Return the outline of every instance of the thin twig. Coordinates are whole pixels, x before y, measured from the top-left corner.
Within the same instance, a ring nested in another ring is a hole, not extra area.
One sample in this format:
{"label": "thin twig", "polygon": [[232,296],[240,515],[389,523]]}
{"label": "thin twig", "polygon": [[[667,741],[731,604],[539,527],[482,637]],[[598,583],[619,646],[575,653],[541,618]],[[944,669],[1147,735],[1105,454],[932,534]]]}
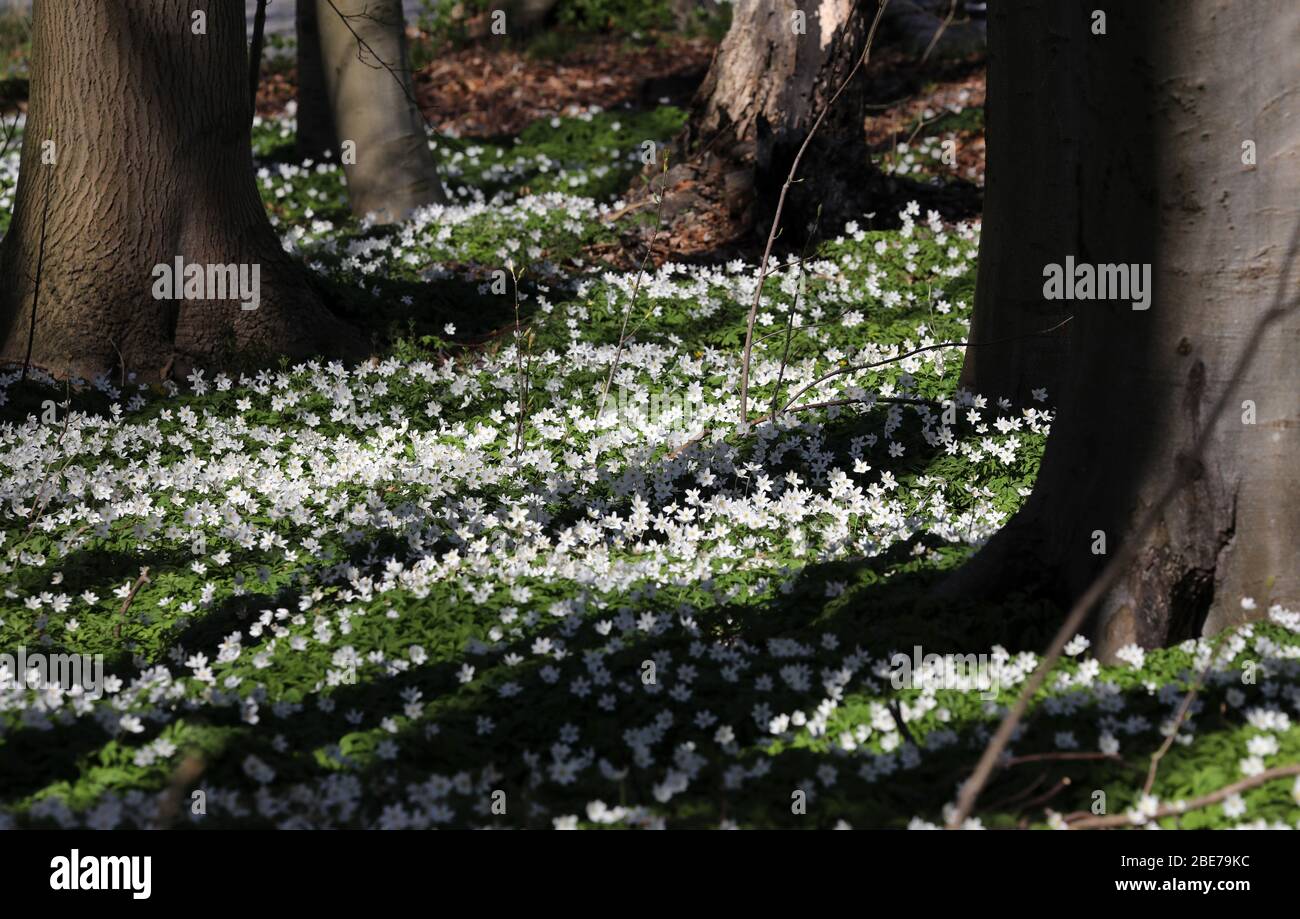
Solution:
{"label": "thin twig", "polygon": [[142,585],[150,581],[148,576],[149,566],[140,569],[139,576],[124,599],[119,614],[119,618],[114,628],[114,639],[120,639],[121,635],[122,625],[125,620],[126,614],[138,591]]}
{"label": "thin twig", "polygon": [[[375,22],[381,22],[368,13],[346,15],[338,9],[333,0],[325,0],[331,9],[338,15],[358,43],[357,60],[373,69],[384,69],[391,75],[418,115],[431,130],[436,130],[435,126],[425,113],[419,102],[398,71],[375,52],[373,48],[356,30],[351,23],[351,18],[368,18]],[[368,52],[378,64],[370,64],[363,56],[362,51]]]}
{"label": "thin twig", "polygon": [[[29,538],[42,517],[47,506],[52,496],[42,496],[45,488],[49,481],[52,469],[47,467],[46,471],[36,490],[35,494],[41,501],[31,522],[24,533],[21,544]],[[72,415],[70,394],[71,390],[71,380],[66,381],[65,401],[64,405],[65,415],[64,421],[54,445],[56,455],[66,434]],[[70,454],[59,467],[59,475],[72,459]]]}
{"label": "thin twig", "polygon": [[[1168,816],[1178,816],[1219,803],[1231,796],[1281,778],[1300,775],[1300,763],[1273,768],[1230,784],[1189,802],[1177,802],[1160,806],[1147,820],[1153,820]],[[1099,829],[1132,826],[1134,822],[1128,814],[1083,818],[1066,824],[1072,829]]]}
{"label": "thin twig", "polygon": [[[777,415],[767,414],[750,420],[750,427],[769,421],[782,414],[790,414],[822,408],[837,407],[868,402],[872,404],[917,404],[932,405],[943,404],[934,400],[868,396],[857,398],[844,398],[822,401],[795,406],[792,402],[811,387],[835,376],[859,370],[871,369],[899,361],[926,351],[951,347],[979,347],[1011,342],[1047,334],[1067,324],[1074,316],[1070,316],[1054,326],[1045,330],[983,342],[950,342],[937,345],[927,346],[870,364],[841,368],[826,375],[801,389]],[[706,429],[699,434],[691,438],[669,453],[669,458],[674,458],[709,434],[710,430]]]}
{"label": "thin twig", "polygon": [[[0,146],[0,158],[3,158],[7,153],[10,145],[17,132],[18,115],[16,114],[13,121],[5,125],[4,137],[3,142]],[[4,123],[4,119],[0,115],[0,123]]]}
{"label": "thin twig", "polygon": [[34,284],[29,334],[22,374],[19,382],[25,381],[29,370],[34,343],[38,303],[40,295],[44,258],[46,246],[47,228],[53,172],[52,166],[47,174],[45,193],[43,197],[43,206],[37,264]]}
{"label": "thin twig", "polygon": [[114,349],[119,359],[120,377],[120,384],[123,391],[126,386],[126,370],[125,359],[120,349],[117,345],[115,339],[110,339],[110,343]]}
{"label": "thin twig", "polygon": [[836,376],[873,369],[903,360],[909,357],[922,353],[956,347],[981,347],[1010,342],[1026,338],[1035,337],[1048,334],[1062,327],[1072,320],[1072,315],[1048,329],[1023,335],[984,342],[946,342],[917,348],[900,355],[861,365],[852,365],[836,369],[827,373],[803,387],[792,396],[787,405],[785,411],[789,411],[797,399],[807,391]]}
{"label": "thin twig", "polygon": [[1044,771],[1031,783],[1022,789],[987,806],[988,810],[995,812],[1001,811],[1029,797],[1048,778],[1048,772]]}
{"label": "thin twig", "polygon": [[1122,758],[1118,754],[1099,752],[1084,752],[1065,751],[1059,752],[1032,754],[1011,758],[1002,763],[1002,767],[1006,768],[1029,763],[1064,761],[1113,761],[1122,762]]}
{"label": "thin twig", "polygon": [[[656,216],[656,227],[639,268],[630,297],[630,301],[625,309],[616,352],[603,387],[597,413],[597,419],[602,416],[614,377],[621,362],[621,358],[628,339],[627,327],[630,316],[634,309],[646,268],[663,227],[663,208],[667,193],[661,188],[659,192]],[[667,156],[664,157],[663,172],[667,171]]]}
{"label": "thin twig", "polygon": [[819,127],[839,97],[868,60],[878,25],[889,0],[882,0],[868,33],[862,54],[819,114],[797,152],[785,181],[780,191],[775,212],[762,259],[754,299],[747,318],[746,334],[741,371],[741,390],[739,412],[741,426],[747,425],[748,411],[749,373],[753,343],[754,326],[759,308],[769,260],[780,229],[780,223],[787,194],[794,181],[801,161]]}
{"label": "thin twig", "polygon": [[[766,414],[752,419],[750,427],[772,421],[781,414],[795,414],[806,411],[829,408],[835,408],[866,403],[871,405],[884,404],[942,406],[942,401],[903,397],[879,397],[869,395],[861,398],[844,398],[806,404],[782,410],[777,416]],[[667,455],[667,459],[674,459],[699,442],[713,431],[707,428],[674,449]]]}
{"label": "thin twig", "polygon": [[947,17],[942,21],[922,56],[920,63],[924,65],[943,34],[952,22],[955,16],[957,8],[957,0],[951,0],[950,7]]}
{"label": "thin twig", "polygon": [[911,733],[904,720],[899,700],[891,698],[888,702],[888,707],[899,729],[900,733],[906,741],[916,746],[916,743]]}
{"label": "thin twig", "polygon": [[515,335],[515,343],[517,374],[518,408],[515,437],[515,452],[517,460],[521,449],[524,426],[525,404],[527,398],[525,372],[523,360],[523,346],[521,338],[521,324],[518,281],[519,277],[512,262],[510,268],[514,291]]}
{"label": "thin twig", "polygon": [[817,208],[813,231],[805,242],[799,261],[799,271],[794,299],[788,314],[785,343],[771,404],[771,414],[776,415],[785,371],[793,337],[794,320],[798,309],[800,294],[804,292],[806,275],[805,268],[809,248],[818,231],[822,209],[820,203]]}
{"label": "thin twig", "polygon": [[[786,408],[781,414],[793,414],[805,411],[828,408],[841,407],[862,403],[894,405],[912,405],[941,406],[943,401],[906,397],[879,397],[870,395],[859,398],[848,397],[812,403],[808,403],[798,406]],[[761,423],[771,420],[776,416],[768,415],[758,419],[754,423]]]}
{"label": "thin twig", "polygon": [[1024,803],[1018,807],[1018,811],[1023,812],[1043,804],[1050,800],[1072,784],[1072,780],[1067,776],[1060,779],[1055,785],[1046,792]]}
{"label": "thin twig", "polygon": [[1209,659],[1184,697],[1177,712],[1173,726],[1160,748],[1151,756],[1149,769],[1143,788],[1143,795],[1149,795],[1154,785],[1160,762],[1172,746],[1196,696],[1213,666],[1217,657],[1219,648],[1226,637],[1236,631],[1235,627],[1220,633],[1211,649]]}
{"label": "thin twig", "polygon": [[[836,323],[841,322],[848,311],[826,319],[801,325],[795,328],[795,332],[802,332],[813,329]],[[778,329],[759,338],[755,342],[756,346],[760,345],[772,338],[786,334],[786,329]]]}

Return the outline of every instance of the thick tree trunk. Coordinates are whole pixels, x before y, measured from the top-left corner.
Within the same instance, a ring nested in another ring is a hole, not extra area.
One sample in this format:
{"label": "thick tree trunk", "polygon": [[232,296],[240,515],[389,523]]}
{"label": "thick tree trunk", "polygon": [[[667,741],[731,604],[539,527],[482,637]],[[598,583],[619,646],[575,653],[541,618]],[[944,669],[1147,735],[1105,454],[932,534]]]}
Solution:
{"label": "thick tree trunk", "polygon": [[332,149],[337,157],[335,130],[323,63],[317,17],[317,0],[296,0],[295,27],[297,42],[297,111],[296,154],[301,159],[318,159]]}
{"label": "thick tree trunk", "polygon": [[[315,300],[299,267],[287,256],[268,221],[255,186],[250,149],[244,12],[241,4],[207,0],[181,5],[165,0],[38,0],[34,7],[32,91],[13,221],[0,255],[0,360],[22,362],[26,354],[39,263],[40,284],[31,349],[32,364],[89,378],[118,367],[155,380],[165,368],[242,364],[276,352],[302,357],[336,344],[344,329]],[[237,299],[155,300],[155,265],[172,265],[179,255],[185,263],[258,265],[261,303],[246,311]],[[194,11],[206,15],[206,34],[193,34]]]}
{"label": "thick tree trunk", "polygon": [[[1042,271],[1045,261],[1063,263],[1067,255],[1092,263],[1150,263],[1154,293],[1148,310],[1134,310],[1130,302],[1073,301],[1069,352],[1059,414],[1033,494],[1022,511],[969,566],[977,579],[994,571],[1035,573],[1071,599],[1083,590],[1107,559],[1093,552],[1097,530],[1105,534],[1108,553],[1134,532],[1172,476],[1186,483],[1139,546],[1136,560],[1093,620],[1103,655],[1125,645],[1159,646],[1264,615],[1271,602],[1300,606],[1300,494],[1295,474],[1300,445],[1300,274],[1296,250],[1300,221],[1300,104],[1293,70],[1268,63],[1289,59],[1300,44],[1300,5],[1283,0],[1228,7],[1217,0],[1163,0],[1108,7],[1105,35],[1091,34],[1093,4],[1071,1],[1068,15],[1049,27],[1027,14],[1031,4],[1013,6],[1005,23],[1022,51],[1049,40],[1072,65],[1045,117],[1055,121],[1064,147],[1035,146],[1039,158],[1074,162],[1077,179],[1072,185],[1051,166],[1026,171],[1025,176],[1045,175],[1059,193],[1060,212],[1077,215],[1075,236],[1068,235],[1039,197],[1048,191],[1003,182],[989,194],[1028,196],[1028,221],[1004,237],[993,262],[982,253],[980,272]],[[1258,166],[1242,163],[1246,140],[1257,147]],[[1209,446],[1198,460],[1190,452],[1202,434]],[[1228,410],[1216,419],[1211,410],[1227,393]],[[1241,608],[1243,596],[1257,601],[1254,611]],[[1241,61],[1257,62],[1242,79]],[[957,585],[975,583],[959,572]]]}
{"label": "thick tree trunk", "polygon": [[[734,5],[732,24],[697,95],[696,110],[682,142],[692,180],[702,176],[705,186],[722,190],[729,208],[741,225],[765,224],[775,211],[776,201],[797,152],[818,117],[863,54],[869,26],[878,6],[873,0],[833,0],[801,5],[792,0],[743,0]],[[838,232],[844,220],[860,216],[862,194],[873,171],[863,129],[864,85],[861,72],[832,106],[805,154],[799,170],[799,182],[789,194],[782,222],[793,239],[803,235],[821,207],[821,226]],[[669,175],[670,185],[688,175]]]}
{"label": "thick tree trunk", "polygon": [[358,216],[373,215],[378,222],[396,222],[418,208],[446,201],[414,95],[407,61],[404,17],[400,0],[318,0],[317,12],[320,41],[336,131],[340,148],[355,144],[355,157],[343,148],[343,160],[352,212]]}
{"label": "thick tree trunk", "polygon": [[1078,190],[1081,155],[1080,108],[1060,105],[1085,81],[1083,45],[1067,38],[1076,28],[1080,10],[1072,3],[1043,3],[1039,0],[1001,0],[990,7],[988,27],[987,171],[974,316],[962,377],[963,386],[992,398],[1009,397],[1018,405],[1030,403],[1033,389],[1044,388],[1054,401],[1058,394],[1071,326],[1061,324],[1070,314],[1069,303],[1042,299],[1042,265],[1061,260],[1061,253],[1079,254],[1083,243]]}

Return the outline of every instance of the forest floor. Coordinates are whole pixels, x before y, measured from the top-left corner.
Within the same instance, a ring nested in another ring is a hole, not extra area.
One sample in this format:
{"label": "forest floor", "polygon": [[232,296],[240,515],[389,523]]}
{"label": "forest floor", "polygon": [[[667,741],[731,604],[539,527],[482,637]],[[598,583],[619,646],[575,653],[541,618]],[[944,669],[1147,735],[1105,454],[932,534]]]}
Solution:
{"label": "forest floor", "polygon": [[[430,66],[421,90],[444,133],[430,138],[455,201],[395,227],[369,228],[350,217],[338,166],[292,161],[293,118],[272,86],[253,134],[259,185],[284,243],[314,269],[335,305],[370,334],[375,357],[356,367],[320,361],[143,386],[127,376],[75,383],[0,375],[0,649],[104,655],[103,698],[42,687],[0,686],[0,826],[935,827],[1059,621],[1060,611],[1023,597],[998,604],[934,604],[927,591],[1015,512],[1031,487],[1053,415],[1050,399],[1019,413],[956,389],[971,312],[980,225],[900,204],[887,230],[863,220],[829,231],[809,259],[772,265],[759,312],[752,405],[858,400],[737,431],[740,347],[758,279],[749,241],[735,257],[687,265],[659,255],[643,275],[606,253],[647,239],[643,224],[619,215],[622,195],[640,177],[642,140],[669,141],[683,125],[701,50],[646,51],[635,68],[597,44],[566,60],[466,50]],[[1273,607],[1267,620],[1224,637],[1100,664],[1079,637],[1052,672],[969,826],[1046,827],[1101,808],[1142,826],[1161,803],[1187,801],[1300,756],[1300,613]],[[942,141],[958,140],[957,177],[982,182],[982,73],[972,62],[938,63],[927,73],[881,54],[869,130],[880,165],[909,181],[951,181]],[[1163,827],[1294,826],[1300,821],[1300,786],[1287,779],[1158,821]],[[14,148],[0,159],[0,231],[8,223],[18,166]],[[1172,737],[1149,794],[1143,791],[1150,759]],[[1200,674],[1204,685],[1181,723],[1174,716]],[[913,656],[925,656],[912,680],[896,679]],[[520,281],[495,286],[505,265]]]}

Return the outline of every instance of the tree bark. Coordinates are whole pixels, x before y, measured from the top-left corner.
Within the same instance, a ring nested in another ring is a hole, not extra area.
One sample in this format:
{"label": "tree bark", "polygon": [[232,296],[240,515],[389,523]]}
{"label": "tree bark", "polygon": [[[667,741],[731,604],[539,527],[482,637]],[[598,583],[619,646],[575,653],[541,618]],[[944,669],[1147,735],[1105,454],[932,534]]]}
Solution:
{"label": "tree bark", "polygon": [[1001,0],[989,8],[986,120],[986,185],[973,320],[962,375],[963,386],[991,398],[1009,397],[1016,405],[1031,404],[1033,388],[1045,389],[1056,400],[1072,327],[1060,324],[1071,315],[1069,302],[1043,300],[1041,266],[1080,251],[1082,226],[1078,190],[1081,150],[1080,108],[1060,105],[1086,78],[1081,42],[1067,40],[1080,14],[1076,5],[1035,0]]}
{"label": "tree bark", "polygon": [[[1107,560],[1092,551],[1097,530],[1106,535],[1108,553],[1134,533],[1172,476],[1185,483],[1137,547],[1137,560],[1096,612],[1094,634],[1103,656],[1125,645],[1161,646],[1264,615],[1272,602],[1300,609],[1300,494],[1294,473],[1300,445],[1300,270],[1295,262],[1300,220],[1300,108],[1293,71],[1269,62],[1289,59],[1300,42],[1300,7],[1289,0],[1271,0],[1229,9],[1215,0],[1162,0],[1107,8],[1106,35],[1091,34],[1093,4],[1074,1],[1052,26],[1030,15],[1031,4],[1014,4],[996,13],[1021,51],[1049,41],[1069,65],[1057,82],[1057,93],[1040,117],[1052,120],[1057,141],[1035,128],[1030,135],[1037,158],[1074,163],[1074,183],[1053,162],[1024,173],[1047,178],[1048,189],[989,182],[991,207],[1015,209],[1008,195],[1027,202],[1026,221],[981,257],[980,274],[1019,278],[1070,255],[1089,263],[1150,263],[1154,292],[1149,310],[1134,310],[1130,302],[1075,301],[1059,413],[1033,493],[1024,508],[953,581],[960,588],[1034,576],[1058,588],[1063,602],[1078,596]],[[990,84],[990,107],[1007,103],[1013,87],[1002,79]],[[1258,166],[1242,163],[1244,141],[1257,145]],[[1063,227],[1048,194],[1076,228]],[[1214,418],[1212,408],[1226,397],[1227,411]],[[1204,435],[1207,447],[1198,458],[1192,446]],[[1243,596],[1257,601],[1254,610],[1242,609]],[[1243,78],[1240,62],[1257,62]]]}
{"label": "tree bark", "polygon": [[295,27],[297,42],[297,87],[296,91],[297,111],[296,154],[301,159],[319,159],[328,151],[334,151],[337,157],[335,130],[323,63],[317,17],[317,0],[296,0]]}
{"label": "tree bark", "polygon": [[[818,117],[862,55],[876,4],[873,0],[829,0],[800,6],[793,0],[748,0],[735,3],[731,26],[695,99],[695,111],[681,143],[689,164],[669,181],[702,175],[707,187],[721,190],[730,211],[743,227],[766,223],[775,212],[777,198],[797,152]],[[799,170],[799,183],[791,189],[782,221],[792,240],[804,236],[821,206],[821,225],[838,231],[844,220],[860,216],[862,193],[873,171],[863,129],[864,79],[860,72],[832,106],[805,154]]]}
{"label": "tree bark", "polygon": [[[204,0],[181,6],[165,0],[40,0],[34,5],[31,95],[13,221],[0,253],[0,361],[24,361],[39,262],[41,277],[30,360],[52,372],[91,378],[117,368],[154,380],[169,366],[183,373],[190,366],[234,366],[279,353],[301,358],[344,342],[346,330],[314,298],[298,265],[287,256],[268,221],[255,185],[250,149],[244,12],[241,4]],[[172,263],[178,255],[187,263],[260,265],[260,307],[245,311],[236,299],[172,301],[153,298],[155,265]],[[192,11],[206,14],[206,35],[192,32]]]}
{"label": "tree bark", "polygon": [[407,60],[404,18],[400,0],[318,0],[317,12],[321,51],[339,145],[355,144],[355,158],[342,151],[351,211],[360,218],[371,214],[378,223],[398,222],[417,208],[446,201],[413,92]]}

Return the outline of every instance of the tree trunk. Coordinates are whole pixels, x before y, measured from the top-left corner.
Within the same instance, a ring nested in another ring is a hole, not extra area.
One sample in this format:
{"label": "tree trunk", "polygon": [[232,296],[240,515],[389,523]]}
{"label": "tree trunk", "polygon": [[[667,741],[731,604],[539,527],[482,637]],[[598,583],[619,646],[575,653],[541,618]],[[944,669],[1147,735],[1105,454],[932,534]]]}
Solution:
{"label": "tree trunk", "polygon": [[[697,95],[696,108],[682,143],[690,164],[668,181],[702,176],[706,187],[720,190],[730,211],[742,226],[766,225],[774,213],[779,192],[797,152],[818,117],[862,55],[876,4],[870,0],[832,0],[800,6],[793,0],[748,1],[735,3],[732,24]],[[873,170],[864,132],[864,84],[861,72],[832,106],[802,159],[796,184],[788,195],[782,223],[790,240],[804,236],[821,206],[821,226],[838,232],[844,220],[860,216],[862,193]]]}
{"label": "tree trunk", "polygon": [[[413,92],[407,60],[404,18],[400,0],[318,0],[317,17],[327,85],[347,181],[351,210],[357,217],[372,215],[380,223],[400,221],[417,208],[446,201]],[[355,144],[355,156],[350,155],[349,146]]]}
{"label": "tree trunk", "polygon": [[297,42],[297,111],[296,154],[301,159],[318,159],[332,149],[337,157],[336,138],[323,64],[317,17],[317,0],[296,0],[295,27]]}
{"label": "tree trunk", "polygon": [[[1056,400],[1072,326],[1061,324],[1071,313],[1068,302],[1043,300],[1042,265],[1061,260],[1061,254],[1081,252],[1081,203],[1077,193],[1082,150],[1078,107],[1060,105],[1085,79],[1082,45],[1066,40],[1081,14],[1076,5],[1035,0],[999,0],[989,10],[986,121],[986,186],[973,321],[962,376],[963,386],[991,398],[1009,397],[1017,405],[1030,404],[1034,388],[1043,388]],[[1037,37],[1026,44],[1026,34]]]}
{"label": "tree trunk", "polygon": [[[213,366],[247,362],[275,352],[304,357],[340,341],[344,330],[314,298],[299,267],[286,254],[269,223],[255,185],[250,149],[244,11],[240,4],[214,0],[178,5],[167,0],[42,0],[34,5],[31,97],[13,220],[0,254],[0,360],[22,362],[26,356],[38,267],[41,271],[30,360],[35,365],[88,378],[118,368],[154,380],[168,367]],[[246,311],[237,299],[156,300],[154,266],[172,264],[179,255],[185,263],[258,265],[261,303]],[[206,34],[194,34],[192,10],[206,14]]]}
{"label": "tree trunk", "polygon": [[[1295,477],[1300,446],[1300,270],[1296,262],[1300,223],[1300,109],[1293,70],[1268,63],[1289,59],[1300,44],[1300,7],[1289,0],[1268,0],[1229,9],[1216,0],[1164,0],[1108,7],[1105,35],[1091,34],[1093,4],[1073,0],[1066,15],[1049,27],[1029,14],[1034,4],[1013,4],[1001,25],[1022,52],[1049,41],[1069,65],[1055,80],[1060,90],[1039,116],[1056,124],[1029,134],[1036,158],[1074,163],[1074,184],[1053,164],[1025,170],[1023,177],[1045,176],[1049,189],[990,182],[990,205],[1010,209],[1027,200],[1026,222],[1003,236],[994,253],[981,252],[980,278],[989,272],[1041,271],[1045,262],[1150,263],[1154,294],[1147,310],[1134,310],[1131,302],[1075,300],[1059,414],[1033,494],[1021,512],[955,580],[967,586],[995,570],[1023,578],[1028,571],[1061,588],[1062,601],[1078,596],[1107,560],[1093,552],[1097,532],[1105,533],[1107,554],[1129,538],[1174,475],[1185,483],[1138,546],[1137,560],[1098,610],[1094,633],[1104,656],[1129,643],[1153,648],[1264,615],[1272,602],[1300,609],[1300,494]],[[990,107],[1009,103],[1010,84],[1002,79],[990,84]],[[1257,146],[1258,166],[1242,162],[1245,141]],[[1198,459],[1191,448],[1203,434],[1208,447]],[[1227,411],[1213,418],[1213,406],[1226,397]],[[1073,215],[1073,236],[1057,214]],[[1258,62],[1243,80],[1239,63]],[[1243,596],[1256,600],[1255,610],[1242,609]]]}

